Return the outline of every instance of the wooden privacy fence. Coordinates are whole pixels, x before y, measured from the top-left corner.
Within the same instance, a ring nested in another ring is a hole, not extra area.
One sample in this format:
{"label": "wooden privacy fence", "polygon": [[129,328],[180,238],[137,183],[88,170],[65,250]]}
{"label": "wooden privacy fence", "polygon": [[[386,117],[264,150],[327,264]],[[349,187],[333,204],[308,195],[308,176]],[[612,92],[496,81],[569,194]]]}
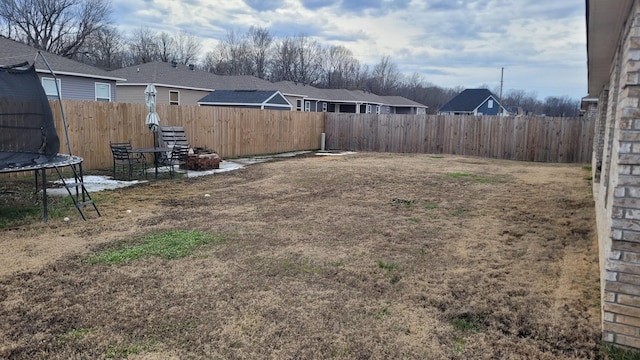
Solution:
{"label": "wooden privacy fence", "polygon": [[[157,105],[161,126],[184,126],[190,144],[195,147],[207,147],[216,151],[224,158],[277,153],[292,151],[319,149],[321,136],[324,126],[324,117],[321,113],[192,106]],[[109,143],[131,140],[134,147],[153,147],[153,134],[145,124],[147,109],[145,104],[69,101],[63,100],[63,105],[67,121],[72,153],[85,159],[85,169],[109,168],[113,164]],[[66,145],[60,107],[57,101],[51,101],[57,130],[61,142],[60,153],[67,153]]]}
{"label": "wooden privacy fence", "polygon": [[364,114],[341,114],[327,113],[325,119],[326,145],[328,149],[381,152],[452,154],[527,161],[577,163],[591,163],[594,130],[594,120],[584,118],[516,117],[448,115],[386,115]]}

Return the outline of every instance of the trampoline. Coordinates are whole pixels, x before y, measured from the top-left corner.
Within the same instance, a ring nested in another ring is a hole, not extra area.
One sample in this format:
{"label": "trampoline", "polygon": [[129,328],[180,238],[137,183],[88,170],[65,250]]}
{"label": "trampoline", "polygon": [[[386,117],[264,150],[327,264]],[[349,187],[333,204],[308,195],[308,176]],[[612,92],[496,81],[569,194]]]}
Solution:
{"label": "trampoline", "polygon": [[[33,171],[35,175],[36,191],[41,187],[43,196],[43,220],[48,221],[46,182],[47,170],[55,170],[67,189],[83,219],[87,220],[80,208],[92,204],[99,216],[100,214],[83,185],[82,176],[82,158],[71,154],[71,150],[67,140],[69,154],[59,154],[60,142],[55,127],[49,102],[33,64],[23,63],[18,65],[0,67],[0,173],[25,172]],[[74,175],[74,183],[66,183],[60,169],[70,167]]]}

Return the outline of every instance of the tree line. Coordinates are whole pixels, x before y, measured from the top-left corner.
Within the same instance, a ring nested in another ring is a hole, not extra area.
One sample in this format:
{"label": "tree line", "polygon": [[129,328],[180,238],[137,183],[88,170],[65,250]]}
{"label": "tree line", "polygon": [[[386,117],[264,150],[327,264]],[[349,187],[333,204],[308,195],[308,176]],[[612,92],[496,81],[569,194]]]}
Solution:
{"label": "tree line", "polygon": [[[325,88],[359,89],[382,95],[399,95],[429,106],[429,112],[434,113],[443,105],[464,89],[460,87],[452,88],[440,87],[430,82],[420,73],[403,75],[389,56],[384,56],[374,65],[362,64],[347,47],[340,45],[327,46],[304,34],[293,36],[277,37],[266,28],[252,26],[244,33],[229,31],[214,49],[203,49],[201,40],[193,34],[158,32],[146,27],[138,28],[126,35],[109,21],[112,9],[109,1],[99,0],[0,0],[0,35],[25,43],[34,47],[107,70],[156,61],[192,64],[203,70],[222,75],[251,75],[274,82],[285,80]],[[508,90],[502,98],[502,104],[511,110],[520,109],[527,113],[554,116],[578,116],[579,100],[568,97],[548,97],[541,101],[535,92],[520,90]]]}

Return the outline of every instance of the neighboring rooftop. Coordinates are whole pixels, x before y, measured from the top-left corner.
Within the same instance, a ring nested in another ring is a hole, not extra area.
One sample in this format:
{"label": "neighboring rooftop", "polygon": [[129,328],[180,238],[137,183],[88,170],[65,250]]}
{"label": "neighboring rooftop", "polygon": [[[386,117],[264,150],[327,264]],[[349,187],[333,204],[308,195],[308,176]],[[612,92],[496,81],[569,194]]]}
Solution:
{"label": "neighboring rooftop", "polygon": [[[232,90],[264,90],[272,92],[276,90],[285,95],[299,96],[315,100],[357,103],[366,102],[380,105],[385,104],[395,106],[410,106],[428,108],[424,105],[399,96],[380,96],[373,93],[359,90],[335,89],[322,89],[310,85],[288,81],[282,81],[273,83],[254,76],[244,75],[217,75],[192,67],[181,64],[175,64],[160,62],[153,62],[111,71],[116,75],[128,80],[117,85],[146,85],[150,83],[180,88],[209,91]],[[220,92],[217,96],[222,96]]]}
{"label": "neighboring rooftop", "polygon": [[[50,73],[49,69],[38,54],[39,50],[28,45],[0,36],[0,66],[5,66],[14,65],[25,62],[32,64],[35,62],[36,71],[40,73]],[[51,67],[57,75],[63,75],[94,78],[120,81],[125,79],[113,73],[105,71],[99,68],[44,51],[41,51],[44,56]]]}
{"label": "neighboring rooftop", "polygon": [[277,90],[215,90],[198,101],[198,104],[223,105],[241,105],[260,106],[264,105],[273,106],[281,106],[290,109],[291,105],[287,101]]}
{"label": "neighboring rooftop", "polygon": [[492,92],[487,89],[466,89],[463,91],[441,107],[440,112],[455,111],[465,111],[472,112],[480,105],[491,96],[495,99],[498,99]]}
{"label": "neighboring rooftop", "polygon": [[271,83],[265,80],[250,75],[227,76],[213,74],[191,65],[191,66],[180,64],[161,62],[151,62],[111,71],[111,72],[119,76],[126,78],[127,82],[119,83],[118,85],[146,85],[150,83],[180,88],[209,91],[218,90],[252,90],[268,88]]}
{"label": "neighboring rooftop", "polygon": [[215,75],[198,69],[181,64],[175,64],[160,62],[150,62],[111,71],[114,75],[125,78],[126,82],[119,83],[118,85],[146,85],[152,83],[160,86],[165,85],[182,88],[193,89],[208,91],[213,91]]}
{"label": "neighboring rooftop", "polygon": [[384,99],[386,104],[393,106],[406,106],[427,108],[429,107],[425,105],[406,98],[401,96],[381,96],[382,99]]}

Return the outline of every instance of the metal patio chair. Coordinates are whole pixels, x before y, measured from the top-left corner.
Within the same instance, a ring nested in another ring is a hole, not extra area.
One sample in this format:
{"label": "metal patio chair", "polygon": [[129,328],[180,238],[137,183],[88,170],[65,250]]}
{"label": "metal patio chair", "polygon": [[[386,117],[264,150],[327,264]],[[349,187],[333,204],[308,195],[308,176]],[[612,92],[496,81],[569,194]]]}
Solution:
{"label": "metal patio chair", "polygon": [[146,160],[143,154],[136,156],[129,152],[132,148],[130,140],[129,142],[110,142],[110,146],[113,158],[113,178],[116,179],[117,169],[121,169],[122,174],[126,172],[128,176],[128,180],[131,180],[135,167],[141,167],[143,175],[146,177]]}
{"label": "metal patio chair", "polygon": [[171,178],[173,178],[177,169],[184,168],[186,169],[186,165],[190,147],[189,145],[181,144],[175,144],[172,148],[170,155],[164,161],[164,165],[169,167],[169,174]]}

